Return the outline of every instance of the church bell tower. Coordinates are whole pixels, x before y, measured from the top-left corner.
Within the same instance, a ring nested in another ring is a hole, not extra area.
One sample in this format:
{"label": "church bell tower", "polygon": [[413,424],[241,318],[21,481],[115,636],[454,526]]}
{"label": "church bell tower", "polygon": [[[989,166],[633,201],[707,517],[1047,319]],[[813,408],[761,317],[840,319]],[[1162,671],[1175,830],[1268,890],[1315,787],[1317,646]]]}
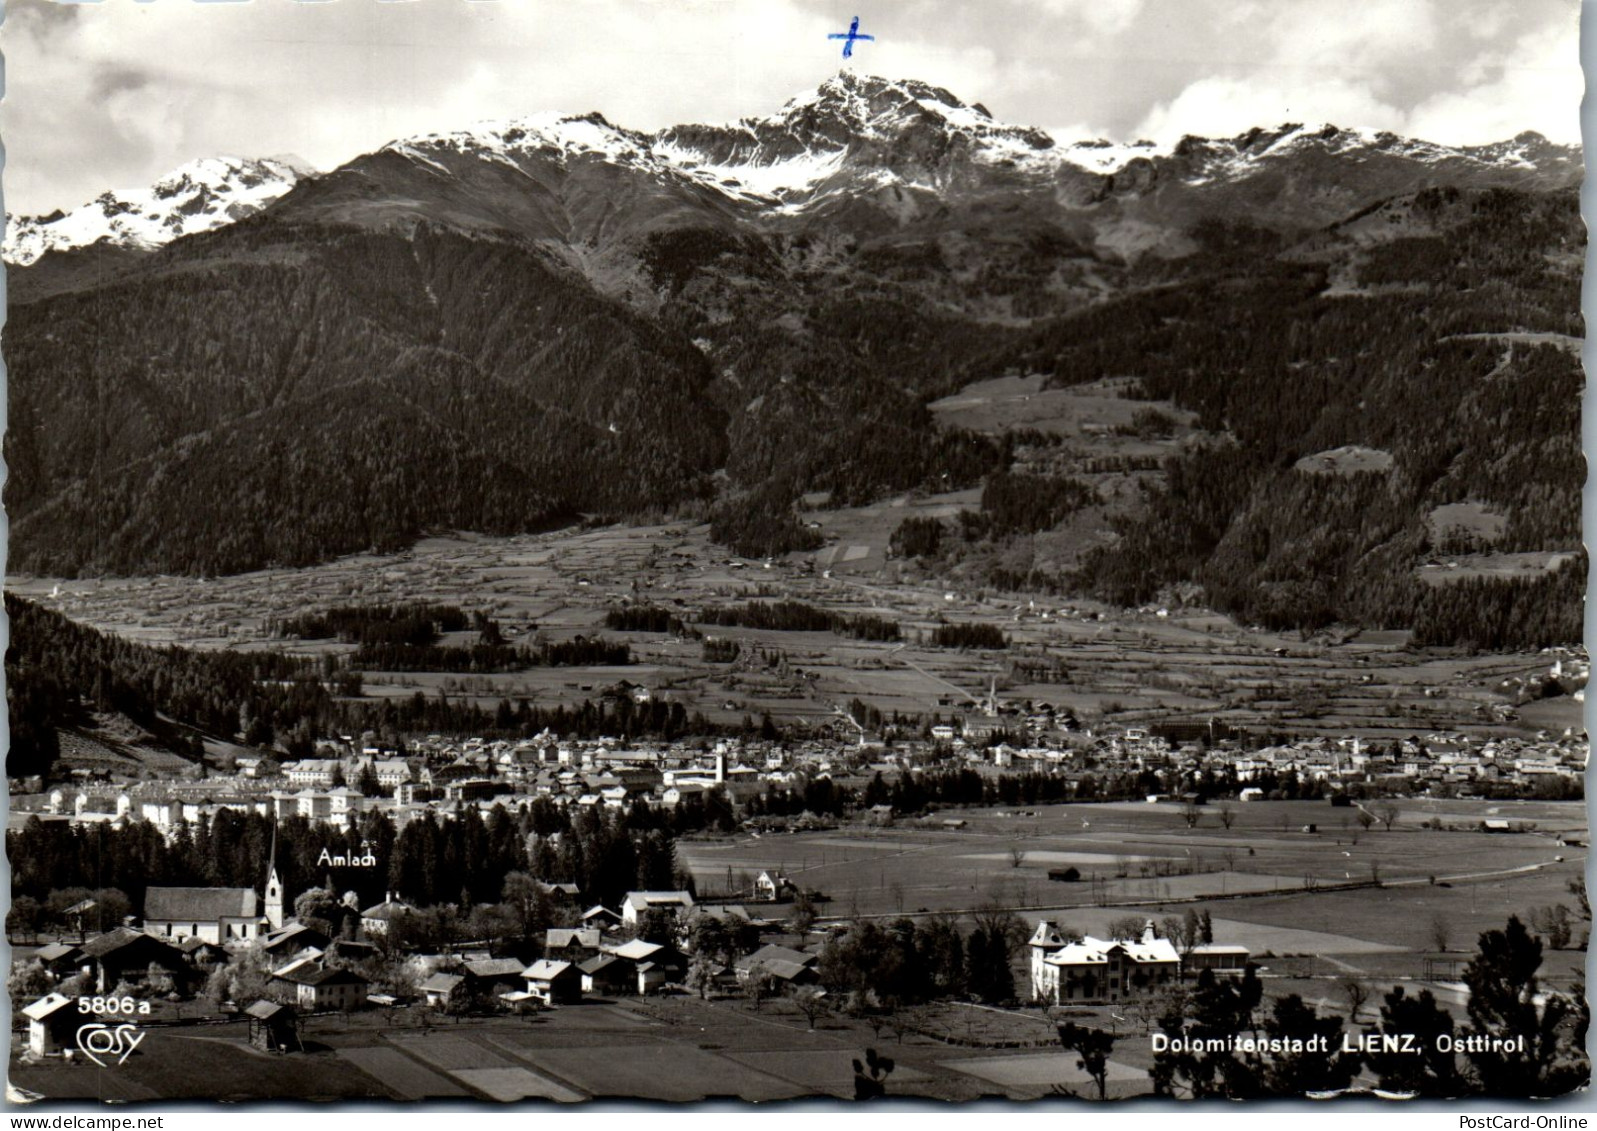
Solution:
{"label": "church bell tower", "polygon": [[276,869],[275,855],[276,851],[276,831],[274,822],[272,838],[271,856],[265,891],[265,916],[270,930],[278,930],[284,925],[284,896],[283,885]]}

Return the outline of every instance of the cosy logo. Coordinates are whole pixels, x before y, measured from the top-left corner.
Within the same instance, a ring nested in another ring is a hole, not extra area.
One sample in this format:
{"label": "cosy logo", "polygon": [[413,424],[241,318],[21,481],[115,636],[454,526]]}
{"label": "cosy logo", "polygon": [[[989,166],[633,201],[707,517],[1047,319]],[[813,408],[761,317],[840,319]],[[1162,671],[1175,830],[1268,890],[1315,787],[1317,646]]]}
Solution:
{"label": "cosy logo", "polygon": [[[80,1026],[76,1036],[77,1048],[87,1057],[102,1068],[107,1066],[102,1057],[113,1057],[116,1065],[121,1065],[141,1043],[145,1036],[134,1023],[124,1022],[114,1026],[104,1022],[93,1022]],[[149,1002],[130,997],[96,996],[78,998],[78,1010],[80,1014],[105,1015],[149,1015],[152,1011]]]}
{"label": "cosy logo", "polygon": [[102,1068],[108,1066],[102,1057],[113,1057],[116,1065],[121,1065],[143,1040],[145,1036],[135,1024],[123,1023],[113,1027],[104,1023],[90,1023],[79,1028],[76,1040],[79,1050],[91,1060]]}

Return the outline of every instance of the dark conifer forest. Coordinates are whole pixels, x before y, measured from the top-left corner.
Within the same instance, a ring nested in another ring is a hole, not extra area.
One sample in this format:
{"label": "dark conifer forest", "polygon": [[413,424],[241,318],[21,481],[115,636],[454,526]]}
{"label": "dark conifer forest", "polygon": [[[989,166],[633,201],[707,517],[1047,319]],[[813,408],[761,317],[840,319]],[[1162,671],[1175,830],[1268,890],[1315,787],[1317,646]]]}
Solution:
{"label": "dark conifer forest", "polygon": [[[11,569],[45,576],[229,573],[403,547],[431,531],[531,532],[594,517],[707,520],[713,539],[749,557],[820,548],[825,538],[804,508],[857,506],[905,492],[982,491],[961,529],[902,528],[896,547],[933,570],[952,546],[985,546],[975,582],[1144,604],[1174,587],[1198,586],[1203,601],[1249,622],[1308,630],[1334,622],[1423,629],[1435,643],[1525,645],[1580,636],[1561,581],[1511,586],[1519,629],[1463,633],[1414,573],[1429,557],[1454,548],[1429,517],[1449,504],[1474,503],[1505,519],[1494,553],[1579,551],[1580,255],[1585,242],[1577,193],[1558,173],[1428,187],[1442,172],[1329,165],[1310,171],[1344,214],[1245,205],[1257,188],[1161,188],[1170,211],[1158,254],[1118,254],[1093,243],[1094,212],[1062,213],[1054,197],[1000,182],[892,221],[865,203],[787,223],[708,204],[701,193],[637,199],[579,254],[509,205],[500,175],[457,153],[449,168],[494,221],[463,221],[427,174],[386,151],[304,184],[264,213],[94,272],[20,288],[8,325]],[[1020,426],[1006,436],[940,423],[932,402],[1002,373],[1039,375],[1055,390],[1109,381],[1148,401],[1116,434],[1164,442],[1192,426],[1167,457],[1129,456],[1115,466],[1140,475],[1140,496],[1108,506],[1091,481],[1018,461],[1016,452],[1059,442]],[[486,672],[562,659],[486,641],[476,648],[367,640],[368,660],[394,667]],[[1103,531],[1068,569],[1015,563],[1005,550],[1099,512]],[[1300,462],[1342,447],[1373,449],[1388,463],[1341,472],[1306,471]],[[1084,200],[1108,219],[1129,191],[1111,179]],[[390,191],[419,212],[401,225],[366,205]],[[614,169],[583,192],[617,193]]]}

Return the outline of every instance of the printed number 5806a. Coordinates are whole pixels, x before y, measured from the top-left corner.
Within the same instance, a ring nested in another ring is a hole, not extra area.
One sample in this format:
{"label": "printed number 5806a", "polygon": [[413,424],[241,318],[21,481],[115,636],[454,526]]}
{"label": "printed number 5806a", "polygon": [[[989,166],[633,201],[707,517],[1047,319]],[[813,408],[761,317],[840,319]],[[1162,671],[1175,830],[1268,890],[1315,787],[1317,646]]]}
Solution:
{"label": "printed number 5806a", "polygon": [[152,1012],[149,1002],[136,999],[130,996],[116,997],[95,996],[78,998],[78,1009],[80,1013],[100,1015],[147,1015]]}

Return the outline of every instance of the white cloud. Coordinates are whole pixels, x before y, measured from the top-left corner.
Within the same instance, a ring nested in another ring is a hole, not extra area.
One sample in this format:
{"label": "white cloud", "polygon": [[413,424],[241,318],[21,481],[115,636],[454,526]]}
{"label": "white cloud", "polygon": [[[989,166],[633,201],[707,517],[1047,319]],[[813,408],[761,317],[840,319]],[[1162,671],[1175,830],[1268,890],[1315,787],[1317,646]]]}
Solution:
{"label": "white cloud", "polygon": [[1189,85],[1172,102],[1153,107],[1135,133],[1165,145],[1187,134],[1211,137],[1235,136],[1254,126],[1274,126],[1290,122],[1310,124],[1329,122],[1346,127],[1396,128],[1402,121],[1401,112],[1377,99],[1366,87],[1353,81],[1328,77],[1287,83],[1268,75],[1262,78],[1208,78]]}
{"label": "white cloud", "polygon": [[1330,70],[1338,74],[1381,74],[1404,62],[1433,52],[1438,40],[1438,25],[1431,0],[1359,0],[1355,3],[1336,3],[1325,0],[1292,0],[1275,6],[1263,28],[1271,65]]}
{"label": "white cloud", "polygon": [[1106,36],[1118,35],[1128,30],[1141,14],[1144,7],[1144,0],[1042,0],[1043,9],[1054,16],[1065,16],[1078,21],[1094,33]]}
{"label": "white cloud", "polygon": [[[1579,67],[1577,14],[1567,6],[1515,5],[1489,0],[1444,13],[1428,0],[1362,0],[1357,5],[1291,2],[1270,7],[1251,58],[1234,53],[1223,73],[1201,76],[1151,107],[1135,131],[1168,142],[1186,134],[1228,137],[1256,125],[1270,126],[1289,121],[1382,129],[1443,143],[1462,144],[1500,140],[1534,128],[1563,143],[1579,141],[1578,111],[1584,83]],[[1519,38],[1486,38],[1482,29],[1522,28]]]}
{"label": "white cloud", "polygon": [[1497,75],[1468,89],[1437,94],[1416,106],[1409,118],[1409,128],[1415,135],[1450,143],[1468,144],[1503,140],[1532,127],[1557,142],[1576,143],[1581,139],[1579,112],[1585,80],[1572,44],[1574,29],[1553,26],[1523,35],[1503,54],[1486,62],[1481,69],[1484,76]]}
{"label": "white cloud", "polygon": [[[642,129],[770,112],[843,66],[829,33],[845,28],[857,8],[835,0],[545,0],[303,3],[275,0],[230,5],[171,0],[163,3],[16,4],[5,13],[6,91],[0,114],[7,149],[6,202],[16,212],[75,206],[106,188],[143,185],[184,161],[219,153],[294,153],[328,167],[397,137],[540,110],[601,111],[618,124]],[[1451,137],[1535,129],[1572,141],[1579,95],[1574,12],[1565,0],[1418,0],[1266,0],[1014,0],[1003,8],[954,0],[897,0],[861,22],[878,40],[857,47],[854,69],[933,82],[1015,124],[1084,123],[1079,132],[1128,140],[1142,135],[1223,134],[1286,120],[1324,120]]]}

